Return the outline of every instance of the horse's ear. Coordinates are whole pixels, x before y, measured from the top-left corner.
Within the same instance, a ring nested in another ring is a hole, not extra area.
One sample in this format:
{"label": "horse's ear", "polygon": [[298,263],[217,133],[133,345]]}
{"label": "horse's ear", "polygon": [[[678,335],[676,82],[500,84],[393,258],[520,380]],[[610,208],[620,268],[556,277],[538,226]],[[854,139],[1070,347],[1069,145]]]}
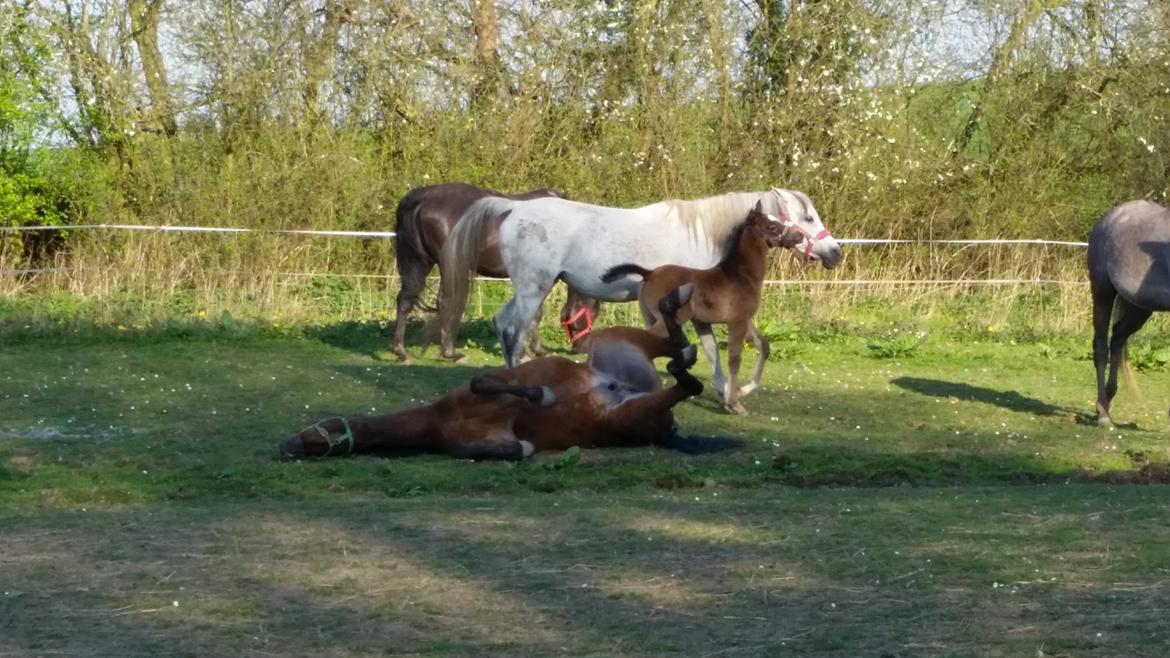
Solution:
{"label": "horse's ear", "polygon": [[758,214],[765,214],[762,206],[762,199],[758,199],[753,211]]}
{"label": "horse's ear", "polygon": [[781,220],[787,222],[792,221],[788,209],[788,192],[779,188],[772,188],[772,192],[777,196],[778,213]]}

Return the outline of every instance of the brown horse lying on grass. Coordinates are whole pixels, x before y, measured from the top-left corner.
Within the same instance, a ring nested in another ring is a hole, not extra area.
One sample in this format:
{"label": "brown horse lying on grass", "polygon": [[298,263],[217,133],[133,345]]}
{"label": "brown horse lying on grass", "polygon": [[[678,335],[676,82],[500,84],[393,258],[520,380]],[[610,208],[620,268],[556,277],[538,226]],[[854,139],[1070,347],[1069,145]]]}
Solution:
{"label": "brown horse lying on grass", "polygon": [[[353,454],[407,455],[428,452],[443,453],[462,458],[519,460],[543,450],[562,450],[576,445],[581,448],[654,445],[693,453],[717,451],[740,445],[738,441],[716,437],[681,437],[677,434],[671,409],[679,402],[702,392],[702,384],[688,371],[697,358],[694,346],[688,345],[670,310],[663,315],[671,329],[667,337],[655,336],[641,329],[620,328],[594,332],[586,364],[557,357],[541,357],[509,369],[495,369],[478,376],[432,404],[386,415],[327,419],[286,438],[279,447],[283,458],[323,457]],[[677,383],[665,390],[651,360],[654,356],[671,356],[667,369]]]}

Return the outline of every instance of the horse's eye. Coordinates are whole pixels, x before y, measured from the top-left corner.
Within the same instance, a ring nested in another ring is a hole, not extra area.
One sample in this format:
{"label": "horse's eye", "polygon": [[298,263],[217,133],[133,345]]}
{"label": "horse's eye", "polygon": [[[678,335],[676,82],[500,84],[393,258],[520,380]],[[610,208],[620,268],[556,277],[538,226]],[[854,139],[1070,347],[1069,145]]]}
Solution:
{"label": "horse's eye", "polygon": [[609,383],[607,387],[609,391],[614,391],[618,388],[617,387],[616,383]]}

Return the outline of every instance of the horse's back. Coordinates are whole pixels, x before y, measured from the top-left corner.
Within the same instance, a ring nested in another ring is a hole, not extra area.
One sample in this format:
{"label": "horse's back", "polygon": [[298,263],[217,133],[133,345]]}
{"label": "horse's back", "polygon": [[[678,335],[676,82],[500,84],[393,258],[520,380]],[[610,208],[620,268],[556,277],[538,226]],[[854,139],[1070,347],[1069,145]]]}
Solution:
{"label": "horse's back", "polygon": [[1096,291],[1112,289],[1137,306],[1154,310],[1170,310],[1170,211],[1149,201],[1139,200],[1120,204],[1109,211],[1098,221],[1089,234],[1087,259],[1090,281]]}

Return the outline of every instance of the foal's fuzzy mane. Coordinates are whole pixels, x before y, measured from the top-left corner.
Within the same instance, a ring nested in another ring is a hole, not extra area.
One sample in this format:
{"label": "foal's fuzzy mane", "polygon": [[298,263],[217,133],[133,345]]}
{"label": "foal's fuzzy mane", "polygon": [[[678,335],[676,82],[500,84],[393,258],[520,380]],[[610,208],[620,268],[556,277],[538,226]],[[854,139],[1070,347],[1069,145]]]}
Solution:
{"label": "foal's fuzzy mane", "polygon": [[728,238],[724,243],[720,258],[717,265],[725,266],[735,260],[738,254],[739,249],[739,245],[744,233],[750,226],[749,219],[751,215],[746,215],[736,224],[732,228]]}

